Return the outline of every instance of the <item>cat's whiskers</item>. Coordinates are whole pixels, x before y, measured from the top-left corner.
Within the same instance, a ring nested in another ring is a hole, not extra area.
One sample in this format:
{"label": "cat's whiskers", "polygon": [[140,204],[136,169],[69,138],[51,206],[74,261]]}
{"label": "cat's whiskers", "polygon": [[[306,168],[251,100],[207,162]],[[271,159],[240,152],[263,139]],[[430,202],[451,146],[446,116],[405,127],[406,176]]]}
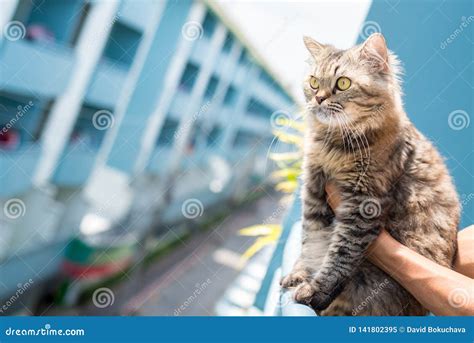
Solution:
{"label": "cat's whiskers", "polygon": [[270,154],[272,150],[273,145],[276,141],[275,147],[275,151],[279,151],[277,149],[277,144],[281,142],[280,141],[278,137],[276,136],[275,135],[271,142],[267,151],[265,162],[264,172],[264,176],[266,173],[267,165],[270,158],[269,157]]}
{"label": "cat's whiskers", "polygon": [[[365,161],[364,158],[362,150],[360,153],[361,157],[360,161],[362,169],[359,175],[359,178],[355,186],[357,188],[362,179],[366,174],[371,160],[370,152],[370,148],[368,140],[364,132],[359,128],[352,129],[356,136],[357,145],[360,138],[361,143],[364,147],[364,151],[366,159]],[[366,145],[362,143],[364,143],[362,139],[362,136],[365,140]],[[347,113],[343,112],[343,115],[347,116]],[[360,137],[358,138],[357,137],[358,135]],[[359,149],[360,151],[360,146]]]}
{"label": "cat's whiskers", "polygon": [[[353,127],[353,125],[347,120],[345,124],[345,126],[347,129],[349,134],[355,139],[355,144],[356,142],[359,151],[360,159],[361,164],[363,165],[364,161],[364,155],[366,148],[366,146],[362,140],[359,133],[357,129]],[[341,111],[341,115],[346,116],[347,116],[347,114]],[[353,152],[356,153],[355,150],[354,145],[352,145],[353,147]],[[349,139],[350,143],[353,140]]]}
{"label": "cat's whiskers", "polygon": [[[356,129],[359,134],[359,135],[361,142],[361,144],[364,139],[365,146],[364,150],[365,154],[365,156],[370,162],[370,145],[368,140],[366,136],[364,131],[360,128],[355,127],[357,128]],[[346,113],[345,115],[347,115]]]}
{"label": "cat's whiskers", "polygon": [[[345,131],[344,120],[338,114],[342,113],[342,106],[336,103],[328,103],[327,106],[330,111],[330,120],[334,117],[337,121],[337,125],[341,134],[341,138],[343,142],[343,145],[345,151],[346,149],[345,137],[346,129]],[[347,145],[347,149],[348,151],[353,152],[355,152],[355,147],[352,145],[350,140],[349,140]],[[331,121],[328,126],[331,127]],[[352,147],[352,151],[351,150]]]}
{"label": "cat's whiskers", "polygon": [[338,122],[338,126],[341,133],[342,142],[343,142],[344,151],[346,151],[345,137],[344,137],[345,135],[343,123],[341,122],[339,116],[336,115],[335,117]]}
{"label": "cat's whiskers", "polygon": [[[344,130],[344,137],[347,133],[348,136],[350,133],[350,128],[349,128],[347,123],[343,122],[342,122]],[[351,150],[349,150],[349,152],[354,153],[356,153],[356,149],[352,140],[350,139],[348,139],[348,143],[350,144]]]}
{"label": "cat's whiskers", "polygon": [[323,144],[322,151],[324,151],[329,141],[328,139],[330,134],[332,130],[331,121],[332,123],[332,117],[329,117],[329,126],[328,124],[326,135],[324,139]]}

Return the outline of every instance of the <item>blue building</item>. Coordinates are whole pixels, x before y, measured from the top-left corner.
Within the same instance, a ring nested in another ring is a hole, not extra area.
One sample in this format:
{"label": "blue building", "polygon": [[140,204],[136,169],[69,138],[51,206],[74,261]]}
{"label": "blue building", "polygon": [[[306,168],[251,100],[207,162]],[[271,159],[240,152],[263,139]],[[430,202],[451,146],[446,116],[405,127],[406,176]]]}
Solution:
{"label": "blue building", "polygon": [[185,200],[194,199],[204,210],[223,200],[242,197],[254,181],[264,177],[267,151],[272,139],[271,115],[277,111],[288,113],[293,110],[294,101],[279,80],[212,1],[119,0],[115,1],[5,0],[1,2],[0,19],[3,35],[0,39],[0,204],[3,209],[0,219],[0,299],[9,299],[17,290],[19,284],[34,283],[34,289],[39,295],[42,284],[58,272],[67,243],[78,235],[87,238],[117,230],[123,233],[120,238],[134,232],[136,240],[156,222],[173,222],[183,219],[182,207]]}

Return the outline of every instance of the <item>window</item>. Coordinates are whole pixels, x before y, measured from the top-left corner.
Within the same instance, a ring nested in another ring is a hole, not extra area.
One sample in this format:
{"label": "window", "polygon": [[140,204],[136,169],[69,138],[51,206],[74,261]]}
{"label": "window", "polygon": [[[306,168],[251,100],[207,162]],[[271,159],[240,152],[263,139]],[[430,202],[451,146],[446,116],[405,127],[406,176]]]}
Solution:
{"label": "window", "polygon": [[216,91],[218,83],[218,79],[216,76],[212,76],[209,81],[205,92],[204,97],[206,99],[211,99],[214,95]]}
{"label": "window", "polygon": [[139,46],[141,40],[141,36],[140,32],[123,24],[120,22],[116,21],[113,26],[106,46],[104,50],[104,57],[120,63],[126,66],[131,66]]}
{"label": "window", "polygon": [[204,132],[202,124],[198,122],[191,128],[191,131],[189,137],[190,137],[187,143],[187,147],[186,149],[188,154],[189,154],[193,153],[198,141],[201,141],[201,138],[204,133]]}
{"label": "window", "polygon": [[100,146],[107,130],[101,129],[97,129],[97,127],[102,128],[110,124],[113,119],[113,113],[111,109],[99,108],[88,104],[84,104],[81,109],[70,138],[70,143],[76,143],[85,144],[91,147],[98,149]]}
{"label": "window", "polygon": [[262,69],[260,72],[259,78],[264,82],[270,87],[274,88],[275,84],[275,82],[273,78],[271,77],[270,76],[266,71]]}
{"label": "window", "polygon": [[217,25],[217,20],[214,14],[208,11],[206,14],[203,24],[203,32],[205,37],[211,37],[213,34]]}
{"label": "window", "polygon": [[38,99],[21,96],[8,93],[0,93],[0,149],[14,150],[24,143],[33,141],[35,139],[34,134],[38,125],[39,113],[41,111],[42,105]]}
{"label": "window", "polygon": [[231,32],[227,32],[227,33],[223,48],[223,51],[227,53],[228,52],[230,51],[233,45],[234,39]]}
{"label": "window", "polygon": [[273,113],[272,109],[258,100],[254,99],[256,98],[251,98],[248,103],[247,106],[247,112],[250,114],[266,118],[270,118],[271,114]]}
{"label": "window", "polygon": [[211,146],[216,144],[220,138],[222,133],[222,128],[218,126],[214,126],[210,132],[207,138],[207,146]]}
{"label": "window", "polygon": [[253,144],[258,141],[258,136],[252,133],[245,131],[239,130],[236,135],[234,139],[233,146],[236,147],[247,147]]}
{"label": "window", "polygon": [[77,0],[70,0],[66,1],[56,0],[21,0],[18,6],[13,20],[17,20],[25,24],[26,32],[25,37],[27,40],[46,43],[57,43],[61,44],[72,45],[77,37],[77,32],[80,28],[83,13],[82,9],[83,1]]}
{"label": "window", "polygon": [[167,118],[164,123],[157,141],[157,145],[160,146],[171,146],[174,141],[175,137],[178,127],[178,121],[175,120],[170,118]]}
{"label": "window", "polygon": [[246,65],[250,63],[250,58],[249,60],[248,51],[247,53],[246,49],[242,49],[241,53],[239,57],[239,64],[244,65]]}
{"label": "window", "polygon": [[71,45],[75,46],[79,38],[81,31],[82,28],[88,16],[92,6],[90,2],[87,2],[83,4],[82,5],[79,16],[77,17],[79,18],[76,25],[75,25],[71,39]]}
{"label": "window", "polygon": [[45,127],[54,102],[54,100],[48,100],[43,106],[42,110],[41,110],[39,118],[37,127],[33,133],[34,139],[35,141],[39,140],[42,134]]}
{"label": "window", "polygon": [[180,89],[182,89],[189,92],[191,91],[197,79],[198,74],[199,70],[199,67],[194,64],[190,63],[188,63],[185,68],[180,81],[179,85]]}
{"label": "window", "polygon": [[228,88],[223,101],[225,106],[231,106],[235,104],[237,99],[237,92],[233,86],[229,86],[229,88]]}

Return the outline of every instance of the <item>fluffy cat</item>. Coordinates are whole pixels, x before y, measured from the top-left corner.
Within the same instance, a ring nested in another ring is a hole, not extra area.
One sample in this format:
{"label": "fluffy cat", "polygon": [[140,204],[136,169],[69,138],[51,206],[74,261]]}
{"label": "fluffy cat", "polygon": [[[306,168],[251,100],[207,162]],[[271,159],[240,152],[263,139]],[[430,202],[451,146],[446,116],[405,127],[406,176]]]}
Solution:
{"label": "fluffy cat", "polygon": [[[302,195],[303,211],[302,252],[291,273],[282,279],[281,283],[284,288],[293,287],[295,301],[308,304],[322,315],[423,315],[428,312],[405,290],[388,275],[366,260],[364,253],[383,227],[401,243],[443,266],[451,267],[456,253],[456,238],[460,212],[458,197],[444,162],[432,144],[412,125],[403,109],[401,95],[399,62],[394,54],[387,49],[384,37],[380,34],[373,34],[362,44],[347,50],[340,50],[305,37],[304,42],[312,57],[312,71],[305,82],[304,91],[307,103]],[[332,179],[341,193],[341,204],[335,214],[326,201],[325,184]]]}

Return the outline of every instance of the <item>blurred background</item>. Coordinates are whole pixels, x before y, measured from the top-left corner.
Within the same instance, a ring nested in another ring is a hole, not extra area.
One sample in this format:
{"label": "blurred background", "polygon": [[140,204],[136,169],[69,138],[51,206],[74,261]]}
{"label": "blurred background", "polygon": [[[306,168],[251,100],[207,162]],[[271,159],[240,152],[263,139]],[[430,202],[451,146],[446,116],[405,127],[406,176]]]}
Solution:
{"label": "blurred background", "polygon": [[311,314],[279,293],[278,280],[291,266],[298,243],[300,205],[296,191],[300,164],[302,93],[300,89],[309,58],[302,44],[303,34],[344,49],[360,42],[376,31],[384,33],[390,49],[399,55],[405,69],[404,86],[406,110],[415,125],[434,142],[446,159],[464,207],[461,228],[473,223],[473,135],[470,117],[473,112],[473,3],[469,0],[292,1],[90,0],[0,0],[0,315],[274,315]]}

